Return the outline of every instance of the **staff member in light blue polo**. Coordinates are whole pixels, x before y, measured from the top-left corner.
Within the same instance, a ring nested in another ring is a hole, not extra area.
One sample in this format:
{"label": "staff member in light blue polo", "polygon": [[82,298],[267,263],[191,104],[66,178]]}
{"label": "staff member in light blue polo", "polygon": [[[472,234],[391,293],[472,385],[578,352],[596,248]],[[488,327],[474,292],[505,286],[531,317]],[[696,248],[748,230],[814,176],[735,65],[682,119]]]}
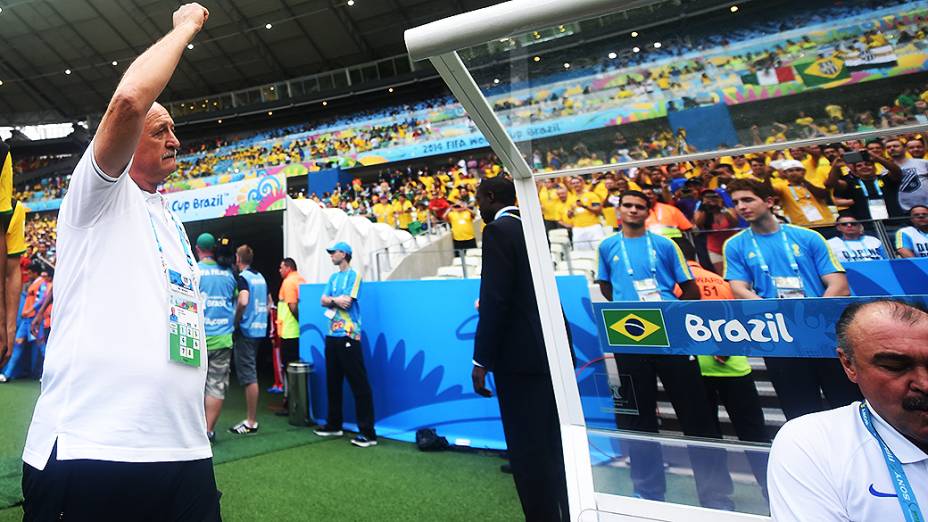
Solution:
{"label": "staff member in light blue polo", "polygon": [[214,427],[220,415],[228,385],[233,339],[235,309],[234,302],[237,286],[235,277],[230,267],[220,266],[215,259],[216,239],[211,233],[204,233],[197,237],[196,250],[201,277],[200,282],[200,292],[204,307],[204,325],[209,362],[205,390],[205,404],[207,428],[207,435],[211,442],[215,441]]}
{"label": "staff member in light blue polo", "polygon": [[[682,252],[672,240],[648,231],[645,225],[652,203],[645,193],[629,189],[621,194],[618,211],[622,226],[620,232],[604,240],[599,247],[599,272],[597,278],[604,298],[614,301],[675,301],[674,287],[678,284],[682,291],[681,300],[699,300],[699,291]],[[721,434],[701,376],[697,360],[694,356],[678,355],[615,354],[614,359],[619,375],[626,376],[633,390],[619,389],[623,396],[635,396],[638,414],[615,414],[618,428],[653,433],[660,431],[657,416],[657,377],[662,381],[686,436],[721,439]],[[704,507],[729,510],[735,508],[732,499],[733,485],[727,469],[727,459],[724,451],[690,446],[688,450],[693,470],[699,502]],[[635,494],[641,498],[664,501],[666,490],[662,450],[660,443],[629,440],[625,445],[632,462],[631,477]]]}
{"label": "staff member in light blue polo", "polygon": [[328,402],[326,425],[314,431],[318,435],[324,437],[335,437],[343,435],[342,426],[342,398],[343,381],[347,379],[355,399],[357,424],[360,434],[350,441],[357,447],[368,447],[378,444],[374,424],[373,398],[363,359],[361,340],[361,318],[358,300],[362,278],[350,265],[353,250],[346,242],[338,242],[327,249],[333,264],[339,269],[329,279],[321,300],[321,304],[329,321],[329,330],[325,339],[326,379]]}
{"label": "staff member in light blue polo", "polygon": [[234,345],[235,366],[239,383],[245,390],[247,418],[232,427],[228,430],[239,435],[258,432],[258,423],[256,417],[259,391],[256,368],[256,355],[262,339],[267,338],[268,318],[268,291],[266,281],[262,275],[251,267],[255,254],[249,245],[241,245],[236,251],[236,264],[239,274],[237,278],[238,295],[236,307],[236,324],[238,329]]}
{"label": "staff member in light blue polo", "polygon": [[[849,296],[849,287],[843,268],[822,236],[815,231],[792,225],[781,225],[772,212],[774,194],[768,186],[752,180],[734,180],[728,187],[737,213],[750,224],[749,228],[729,238],[722,248],[725,261],[724,278],[729,281],[734,295],[739,299],[760,299]],[[766,357],[764,362],[787,420],[825,409],[821,398],[823,393],[830,409],[846,405],[861,398],[858,386],[848,382],[836,359]]]}

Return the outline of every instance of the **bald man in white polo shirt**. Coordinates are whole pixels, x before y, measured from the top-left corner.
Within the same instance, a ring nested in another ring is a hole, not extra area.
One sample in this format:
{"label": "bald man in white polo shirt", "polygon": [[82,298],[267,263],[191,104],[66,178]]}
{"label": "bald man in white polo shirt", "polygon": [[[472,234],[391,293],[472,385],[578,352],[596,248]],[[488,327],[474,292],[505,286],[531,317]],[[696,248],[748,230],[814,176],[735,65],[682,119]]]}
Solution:
{"label": "bald man in white polo shirt", "polygon": [[206,365],[204,322],[198,286],[199,271],[183,226],[156,187],[177,168],[176,153],[180,146],[170,114],[155,102],[171,78],[188,44],[206,23],[209,12],[199,4],[186,4],[173,13],[173,29],[131,63],[116,89],[93,140],[75,168],[59,213],[54,328],[49,339],[42,386],[23,453],[24,521],[67,520],[160,520],[208,522],[220,520],[219,503],[205,423],[204,400]]}
{"label": "bald man in white polo shirt", "polygon": [[850,380],[858,384],[866,400],[828,411],[809,414],[786,422],[772,445],[768,470],[768,484],[772,518],[778,521],[890,521],[923,522],[928,504],[928,309],[891,298],[868,303],[851,305],[844,312],[836,328],[839,344],[838,355]]}

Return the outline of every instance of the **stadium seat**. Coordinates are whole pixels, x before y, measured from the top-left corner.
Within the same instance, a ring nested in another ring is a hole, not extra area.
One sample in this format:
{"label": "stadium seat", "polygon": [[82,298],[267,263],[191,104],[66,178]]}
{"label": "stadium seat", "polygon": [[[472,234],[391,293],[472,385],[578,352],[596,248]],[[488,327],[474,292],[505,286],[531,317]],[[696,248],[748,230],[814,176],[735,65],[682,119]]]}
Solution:
{"label": "stadium seat", "polygon": [[550,245],[550,249],[556,260],[562,260],[566,254],[567,249],[564,243],[558,243],[552,242]]}
{"label": "stadium seat", "polygon": [[439,267],[436,275],[439,277],[450,278],[464,278],[463,269],[460,265],[456,266],[447,266]]}
{"label": "stadium seat", "polygon": [[481,262],[480,259],[471,258],[467,257],[463,258],[456,256],[452,261],[451,266],[461,266],[462,264],[466,264],[470,266],[480,266]]}
{"label": "stadium seat", "polygon": [[549,241],[552,243],[569,243],[569,231],[566,229],[553,229],[548,232]]}
{"label": "stadium seat", "polygon": [[569,256],[572,261],[575,260],[586,259],[594,261],[597,261],[598,257],[597,251],[593,250],[574,250],[569,253]]}
{"label": "stadium seat", "polygon": [[465,257],[482,257],[482,249],[478,248],[473,248],[471,249],[467,249],[465,252]]}
{"label": "stadium seat", "polygon": [[595,272],[598,267],[596,261],[591,259],[583,258],[578,258],[574,259],[570,259],[569,263],[564,261],[563,266],[568,267],[569,270],[579,271],[584,270],[592,272]]}

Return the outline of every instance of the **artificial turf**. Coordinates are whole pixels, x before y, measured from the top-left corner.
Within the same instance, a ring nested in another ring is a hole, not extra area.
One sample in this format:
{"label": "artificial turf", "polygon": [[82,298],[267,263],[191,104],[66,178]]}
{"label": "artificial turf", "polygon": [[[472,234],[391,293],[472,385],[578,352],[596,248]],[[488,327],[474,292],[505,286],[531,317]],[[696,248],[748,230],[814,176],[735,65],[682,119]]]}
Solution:
{"label": "artificial turf", "polygon": [[[214,448],[215,473],[222,496],[223,519],[227,521],[370,520],[519,520],[521,511],[511,476],[500,473],[499,466],[503,461],[492,454],[447,452],[423,453],[410,444],[381,439],[379,446],[363,449],[349,445],[348,437],[332,440],[319,439],[307,428],[290,426],[285,418],[273,416],[265,406],[279,402],[279,397],[262,395],[259,410],[260,432],[254,435],[236,436],[223,430],[245,417],[244,403],[240,387],[232,384],[217,429],[218,440]],[[34,403],[38,395],[38,384],[30,381],[16,381],[0,386],[0,403],[7,415],[0,427],[0,506],[9,506],[20,500],[21,451]],[[21,520],[21,508],[15,506],[0,510],[0,522]]]}

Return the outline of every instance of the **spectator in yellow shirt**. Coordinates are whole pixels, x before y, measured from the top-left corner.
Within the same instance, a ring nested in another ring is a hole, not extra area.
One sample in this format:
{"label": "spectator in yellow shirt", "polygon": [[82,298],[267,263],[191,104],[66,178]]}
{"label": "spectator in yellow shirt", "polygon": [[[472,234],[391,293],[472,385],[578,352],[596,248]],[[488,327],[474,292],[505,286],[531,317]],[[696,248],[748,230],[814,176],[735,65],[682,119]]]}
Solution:
{"label": "spectator in yellow shirt", "polygon": [[774,179],[768,177],[766,181],[779,197],[781,207],[792,224],[804,226],[834,223],[834,217],[827,204],[829,195],[827,189],[812,183],[806,178],[806,168],[801,162],[794,160],[779,160],[771,164],[780,174],[782,178]]}
{"label": "spectator in yellow shirt", "polygon": [[568,216],[571,220],[573,245],[574,250],[596,250],[600,241],[606,237],[600,219],[602,212],[602,199],[593,190],[585,190],[568,210]]}
{"label": "spectator in yellow shirt", "polygon": [[401,192],[399,195],[397,200],[393,202],[391,209],[398,228],[402,230],[408,230],[409,226],[413,219],[412,220],[413,205],[407,198],[405,194]]}
{"label": "spectator in yellow shirt", "polygon": [[372,204],[372,211],[377,223],[382,223],[392,225],[392,210],[390,205],[381,201],[380,196],[374,194],[371,198]]}
{"label": "spectator in yellow shirt", "polygon": [[477,248],[474,231],[474,213],[462,201],[457,201],[445,215],[445,220],[451,225],[453,247],[456,255],[463,257],[466,249]]}

